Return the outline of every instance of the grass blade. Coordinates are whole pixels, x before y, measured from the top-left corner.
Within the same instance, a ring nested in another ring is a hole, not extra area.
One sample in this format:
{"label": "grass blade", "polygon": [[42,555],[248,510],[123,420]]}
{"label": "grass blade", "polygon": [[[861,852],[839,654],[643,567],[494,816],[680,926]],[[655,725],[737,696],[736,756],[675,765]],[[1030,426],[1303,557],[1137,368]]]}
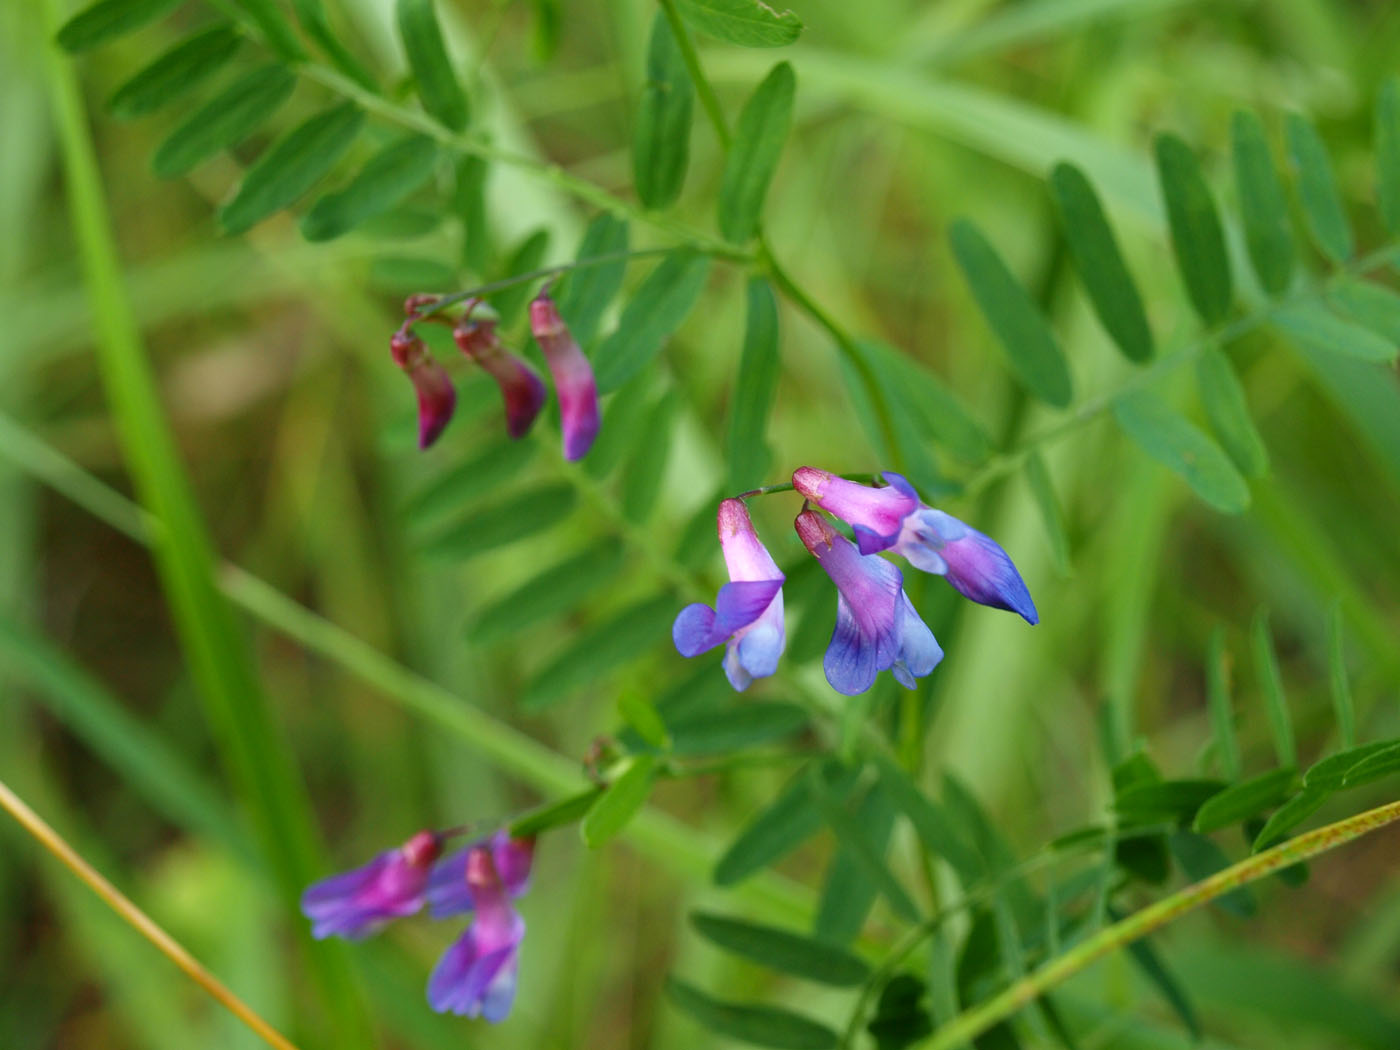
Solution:
{"label": "grass blade", "polygon": [[1242,763],[1234,722],[1234,713],[1230,692],[1230,669],[1229,656],[1225,648],[1224,631],[1218,627],[1211,632],[1206,661],[1206,692],[1216,756],[1225,779],[1233,783],[1241,777]]}
{"label": "grass blade", "polygon": [[1270,631],[1267,610],[1261,608],[1254,617],[1251,628],[1251,645],[1260,688],[1264,698],[1277,758],[1281,766],[1296,767],[1298,761],[1296,742],[1291,718],[1283,691],[1282,680]]}
{"label": "grass blade", "polygon": [[1334,601],[1328,609],[1327,622],[1329,681],[1342,747],[1347,750],[1356,746],[1356,719],[1346,666],[1345,647],[1343,620],[1340,603]]}

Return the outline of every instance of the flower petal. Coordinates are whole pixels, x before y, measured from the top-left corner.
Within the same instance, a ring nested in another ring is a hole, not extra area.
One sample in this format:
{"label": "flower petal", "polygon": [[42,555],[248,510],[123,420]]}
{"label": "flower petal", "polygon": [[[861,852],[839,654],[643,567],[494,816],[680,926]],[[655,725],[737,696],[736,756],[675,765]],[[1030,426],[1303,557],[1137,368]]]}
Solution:
{"label": "flower petal", "polygon": [[898,654],[891,668],[893,675],[907,688],[914,689],[916,685],[914,679],[928,675],[941,660],[944,654],[935,637],[914,608],[906,595],[901,593],[902,607],[897,627],[899,642]]}
{"label": "flower petal", "polygon": [[841,478],[829,472],[810,467],[800,467],[792,476],[794,488],[816,505],[852,526],[855,533],[859,552],[863,555],[873,554],[893,546],[899,537],[904,518],[918,510],[920,503],[917,494],[902,476],[891,472],[882,475],[889,483],[886,487],[876,488]]}
{"label": "flower petal", "polygon": [[715,610],[701,603],[694,603],[681,610],[673,624],[673,641],[679,654],[688,658],[696,656],[720,644],[728,638],[730,631],[717,630]]}
{"label": "flower petal", "polygon": [[780,576],[776,579],[731,582],[722,586],[718,593],[715,609],[714,630],[723,632],[727,636],[752,624],[766,611],[772,601],[780,593],[784,578]]}
{"label": "flower petal", "polygon": [[837,616],[834,631],[823,661],[823,668],[828,681],[833,688],[846,695],[858,695],[871,687],[880,668],[877,640],[869,637],[862,632],[844,596],[838,596]]}

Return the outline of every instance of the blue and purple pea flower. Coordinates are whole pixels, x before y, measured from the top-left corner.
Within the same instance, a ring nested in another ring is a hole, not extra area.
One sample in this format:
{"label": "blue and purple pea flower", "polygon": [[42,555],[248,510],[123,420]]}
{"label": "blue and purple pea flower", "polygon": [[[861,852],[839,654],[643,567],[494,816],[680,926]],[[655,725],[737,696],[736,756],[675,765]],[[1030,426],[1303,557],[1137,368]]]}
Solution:
{"label": "blue and purple pea flower", "polygon": [[[545,382],[529,363],[506,348],[496,333],[496,320],[472,315],[481,304],[477,299],[467,300],[464,312],[456,321],[434,310],[439,298],[432,295],[415,295],[405,302],[406,321],[391,339],[391,353],[396,364],[409,375],[418,397],[420,449],[429,447],[449,424],[455,408],[456,396],[449,375],[411,328],[415,322],[438,322],[452,326],[454,340],[465,356],[489,374],[502,392],[507,434],[515,440],[528,433],[549,397]],[[530,304],[531,331],[545,357],[560,402],[564,457],[571,462],[582,458],[592,446],[601,425],[596,385],[591,366],[546,291],[539,294]]]}
{"label": "blue and purple pea flower", "polygon": [[528,889],[534,846],[533,839],[512,839],[503,831],[443,856],[444,835],[423,830],[400,847],[382,852],[364,865],[317,882],[302,894],[302,912],[313,922],[312,933],[317,939],[334,936],[357,940],[375,933],[392,920],[418,913],[426,902],[434,919],[473,912],[472,922],[440,959],[429,980],[428,999],[434,1010],[501,1022],[508,1014],[515,997],[519,950],[526,924],[511,902]]}
{"label": "blue and purple pea flower", "polygon": [[[828,681],[836,691],[852,696],[870,689],[879,673],[888,669],[900,683],[911,689],[941,661],[944,652],[905,594],[901,569],[881,555],[891,551],[923,571],[944,576],[958,592],[978,603],[1018,613],[1030,624],[1038,623],[1038,614],[1027,589],[1009,556],[995,541],[944,512],[925,505],[902,475],[884,473],[885,486],[872,487],[811,467],[801,467],[792,475],[793,488],[809,502],[795,520],[796,533],[837,587],[837,622],[822,664]],[[681,610],[673,626],[673,639],[680,654],[690,657],[725,643],[724,671],[735,688],[742,691],[755,678],[774,674],[785,643],[781,587],[785,577],[758,538],[742,498],[722,500],[718,514],[719,538],[731,581],[720,589],[714,607],[698,603]],[[855,543],[839,532],[819,510],[850,525]]]}

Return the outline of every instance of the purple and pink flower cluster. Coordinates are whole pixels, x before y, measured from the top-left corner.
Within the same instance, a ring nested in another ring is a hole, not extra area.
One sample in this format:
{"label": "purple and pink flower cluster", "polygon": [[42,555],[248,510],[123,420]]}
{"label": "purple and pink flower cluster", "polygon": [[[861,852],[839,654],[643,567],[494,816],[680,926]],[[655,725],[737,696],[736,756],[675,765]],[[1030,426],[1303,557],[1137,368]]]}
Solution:
{"label": "purple and pink flower cluster", "polygon": [[[1030,625],[1038,623],[1038,612],[1012,560],[995,541],[944,512],[925,505],[903,476],[886,471],[881,488],[861,484],[812,467],[800,467],[792,477],[793,487],[812,505],[852,527],[855,543],[839,532],[823,514],[806,505],[795,521],[796,534],[837,586],[836,625],[822,664],[828,681],[836,691],[852,696],[870,689],[880,671],[888,670],[909,689],[941,661],[944,652],[905,594],[901,569],[880,554],[890,550],[920,570],[944,576],[959,593],[976,602],[1020,614]],[[673,624],[673,640],[679,653],[689,658],[725,643],[724,670],[735,690],[743,690],[756,678],[774,674],[785,645],[782,587],[785,578],[755,532],[742,498],[723,499],[718,510],[718,535],[731,582],[721,587],[713,607],[696,602],[682,610]]]}
{"label": "purple and pink flower cluster", "polygon": [[443,856],[444,835],[425,830],[414,835],[401,847],[382,852],[364,865],[310,885],[301,898],[302,912],[313,922],[312,933],[317,939],[335,936],[358,940],[375,932],[392,920],[417,913],[426,903],[433,919],[473,913],[471,924],[441,957],[429,980],[428,999],[434,1010],[501,1022],[509,1013],[516,991],[518,952],[526,926],[512,902],[528,889],[534,846],[533,839],[511,839],[504,831]]}
{"label": "purple and pink flower cluster", "polygon": [[[507,433],[513,438],[523,437],[530,429],[549,396],[543,379],[523,358],[510,352],[497,336],[495,319],[472,318],[480,300],[468,300],[463,315],[456,321],[432,310],[438,302],[437,296],[412,296],[405,302],[406,321],[391,339],[391,354],[396,364],[410,377],[418,398],[419,448],[429,448],[450,422],[456,405],[456,393],[446,369],[434,357],[411,326],[419,322],[437,322],[452,325],[454,341],[465,356],[487,372],[500,388],[505,408]],[[546,291],[540,293],[529,305],[531,332],[543,353],[559,396],[564,457],[572,462],[585,456],[600,429],[598,397],[592,368]]]}

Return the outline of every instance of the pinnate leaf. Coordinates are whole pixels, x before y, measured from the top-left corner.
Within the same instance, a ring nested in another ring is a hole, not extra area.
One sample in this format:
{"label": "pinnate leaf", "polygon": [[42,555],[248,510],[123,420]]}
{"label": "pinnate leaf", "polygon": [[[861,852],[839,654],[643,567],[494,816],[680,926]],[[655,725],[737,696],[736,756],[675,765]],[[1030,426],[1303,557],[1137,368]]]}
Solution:
{"label": "pinnate leaf", "polygon": [[780,10],[763,0],[677,0],[676,5],[683,18],[696,28],[726,42],[747,47],[778,47],[793,43],[800,34],[804,24],[791,10]]}
{"label": "pinnate leaf", "polygon": [[182,175],[216,154],[237,145],[249,136],[289,98],[295,86],[295,76],[285,67],[277,62],[252,70],[198,109],[175,128],[157,149],[153,159],[153,170],[160,178],[174,178]]}
{"label": "pinnate leaf", "polygon": [[582,822],[581,835],[586,846],[596,849],[621,832],[646,802],[655,779],[656,756],[644,752],[624,759],[624,769],[593,802]]}
{"label": "pinnate leaf", "polygon": [[163,16],[178,6],[181,0],[99,0],[71,17],[58,31],[56,41],[63,49],[70,52],[84,51],[136,30]]}
{"label": "pinnate leaf", "polygon": [[303,237],[312,242],[332,239],[355,228],[365,221],[390,209],[431,177],[439,154],[436,143],[425,136],[414,135],[397,140],[384,147],[371,158],[347,186],[318,200],[301,220]]}
{"label": "pinnate leaf", "polygon": [[1198,428],[1176,412],[1160,397],[1147,391],[1118,397],[1113,406],[1114,416],[1122,430],[1148,454],[1180,475],[1204,501],[1224,513],[1241,513],[1250,503],[1250,493],[1246,481],[1223,451]]}
{"label": "pinnate leaf", "polygon": [[229,25],[216,25],[192,36],[172,47],[121,85],[108,101],[107,108],[115,116],[126,118],[141,116],[183,96],[224,67],[234,56],[243,40],[242,35]]}
{"label": "pinnate leaf", "polygon": [[1207,833],[1256,816],[1282,802],[1291,794],[1297,777],[1296,771],[1290,768],[1280,768],[1232,785],[1206,801],[1196,813],[1193,827],[1196,832]]}
{"label": "pinnate leaf", "polygon": [[681,251],[668,256],[646,278],[623,310],[617,329],[599,346],[594,364],[599,393],[616,390],[643,369],[660,350],[663,343],[686,318],[704,287],[708,273],[709,259],[692,252]]}

